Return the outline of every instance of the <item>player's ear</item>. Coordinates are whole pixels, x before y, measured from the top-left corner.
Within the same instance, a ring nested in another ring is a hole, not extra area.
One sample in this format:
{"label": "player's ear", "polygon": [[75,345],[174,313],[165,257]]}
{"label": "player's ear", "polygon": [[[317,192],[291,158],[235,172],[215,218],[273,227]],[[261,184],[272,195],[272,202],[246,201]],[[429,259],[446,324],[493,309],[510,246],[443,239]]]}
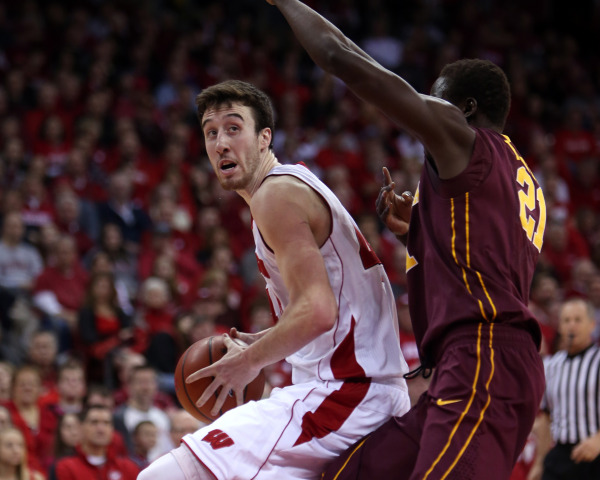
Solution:
{"label": "player's ear", "polygon": [[467,119],[469,119],[469,117],[473,116],[477,110],[478,104],[477,106],[477,101],[476,99],[472,97],[468,97],[465,101],[462,109],[464,114]]}
{"label": "player's ear", "polygon": [[268,148],[271,144],[272,140],[272,132],[270,128],[267,127],[262,129],[259,133],[259,140],[260,148],[264,149]]}

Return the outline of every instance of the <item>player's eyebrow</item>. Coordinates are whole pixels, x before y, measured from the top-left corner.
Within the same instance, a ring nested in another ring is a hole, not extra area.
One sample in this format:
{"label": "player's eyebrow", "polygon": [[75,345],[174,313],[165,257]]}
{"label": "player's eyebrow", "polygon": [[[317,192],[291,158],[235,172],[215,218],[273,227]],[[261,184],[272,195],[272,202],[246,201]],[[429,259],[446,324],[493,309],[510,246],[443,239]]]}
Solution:
{"label": "player's eyebrow", "polygon": [[[227,117],[236,117],[243,121],[244,121],[244,119],[241,114],[235,113],[230,113],[225,116]],[[202,129],[204,129],[205,125],[211,120],[209,119],[205,119],[202,123]]]}

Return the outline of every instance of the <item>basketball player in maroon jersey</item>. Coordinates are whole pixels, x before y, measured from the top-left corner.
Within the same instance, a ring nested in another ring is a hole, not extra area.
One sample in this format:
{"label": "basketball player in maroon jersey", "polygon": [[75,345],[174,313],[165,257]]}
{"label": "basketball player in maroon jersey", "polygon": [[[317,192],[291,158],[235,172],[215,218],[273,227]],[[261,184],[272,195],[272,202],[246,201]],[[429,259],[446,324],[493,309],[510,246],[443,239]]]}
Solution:
{"label": "basketball player in maroon jersey", "polygon": [[408,194],[396,195],[388,171],[377,209],[388,227],[399,237],[407,236],[407,271],[410,312],[423,369],[434,374],[430,386],[410,412],[387,423],[350,449],[325,472],[324,479],[411,479],[468,479],[507,480],[535,419],[544,387],[543,367],[538,352],[541,334],[536,320],[528,308],[529,288],[545,230],[545,199],[531,171],[503,131],[510,104],[510,88],[504,72],[490,61],[464,60],[447,65],[434,84],[430,95],[421,95],[399,76],[383,68],[324,18],[298,0],[268,0],[279,8],[304,48],[320,67],[343,80],[360,98],[375,105],[394,122],[417,137],[426,146],[426,160],[414,199]]}

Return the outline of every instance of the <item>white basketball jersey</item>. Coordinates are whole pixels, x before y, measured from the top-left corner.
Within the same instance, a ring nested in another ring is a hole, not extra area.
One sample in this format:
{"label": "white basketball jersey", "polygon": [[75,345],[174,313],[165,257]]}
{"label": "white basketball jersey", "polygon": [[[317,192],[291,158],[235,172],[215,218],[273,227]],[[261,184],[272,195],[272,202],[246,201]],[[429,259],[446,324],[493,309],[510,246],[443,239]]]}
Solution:
{"label": "white basketball jersey", "polygon": [[[400,349],[396,306],[388,278],[378,258],[358,229],[353,219],[330,189],[305,167],[301,165],[284,165],[273,168],[268,175],[288,175],[296,177],[311,187],[324,199],[331,212],[332,226],[330,235],[320,250],[323,256],[332,289],[337,299],[339,314],[335,326],[286,359],[293,366],[292,379],[294,384],[316,380],[326,381],[370,379],[374,382],[392,384],[404,384],[403,375],[408,369]],[[289,303],[289,294],[285,287],[273,253],[265,244],[257,227],[253,221],[253,231],[259,268],[267,283],[267,291],[275,314],[278,318]]]}

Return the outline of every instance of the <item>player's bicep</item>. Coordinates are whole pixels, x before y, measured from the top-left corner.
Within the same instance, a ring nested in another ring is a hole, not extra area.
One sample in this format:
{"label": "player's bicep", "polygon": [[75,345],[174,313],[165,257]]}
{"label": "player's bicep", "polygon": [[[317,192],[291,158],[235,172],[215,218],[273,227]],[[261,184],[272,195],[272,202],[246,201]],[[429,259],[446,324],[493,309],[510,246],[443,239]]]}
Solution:
{"label": "player's bicep", "polygon": [[277,260],[277,264],[292,300],[298,295],[306,295],[321,288],[329,286],[329,282],[323,258],[310,223],[310,218],[307,206],[311,202],[302,190],[290,192],[289,188],[285,189],[278,186],[270,189],[271,195],[253,204],[253,213],[254,219],[265,241],[273,251]]}

